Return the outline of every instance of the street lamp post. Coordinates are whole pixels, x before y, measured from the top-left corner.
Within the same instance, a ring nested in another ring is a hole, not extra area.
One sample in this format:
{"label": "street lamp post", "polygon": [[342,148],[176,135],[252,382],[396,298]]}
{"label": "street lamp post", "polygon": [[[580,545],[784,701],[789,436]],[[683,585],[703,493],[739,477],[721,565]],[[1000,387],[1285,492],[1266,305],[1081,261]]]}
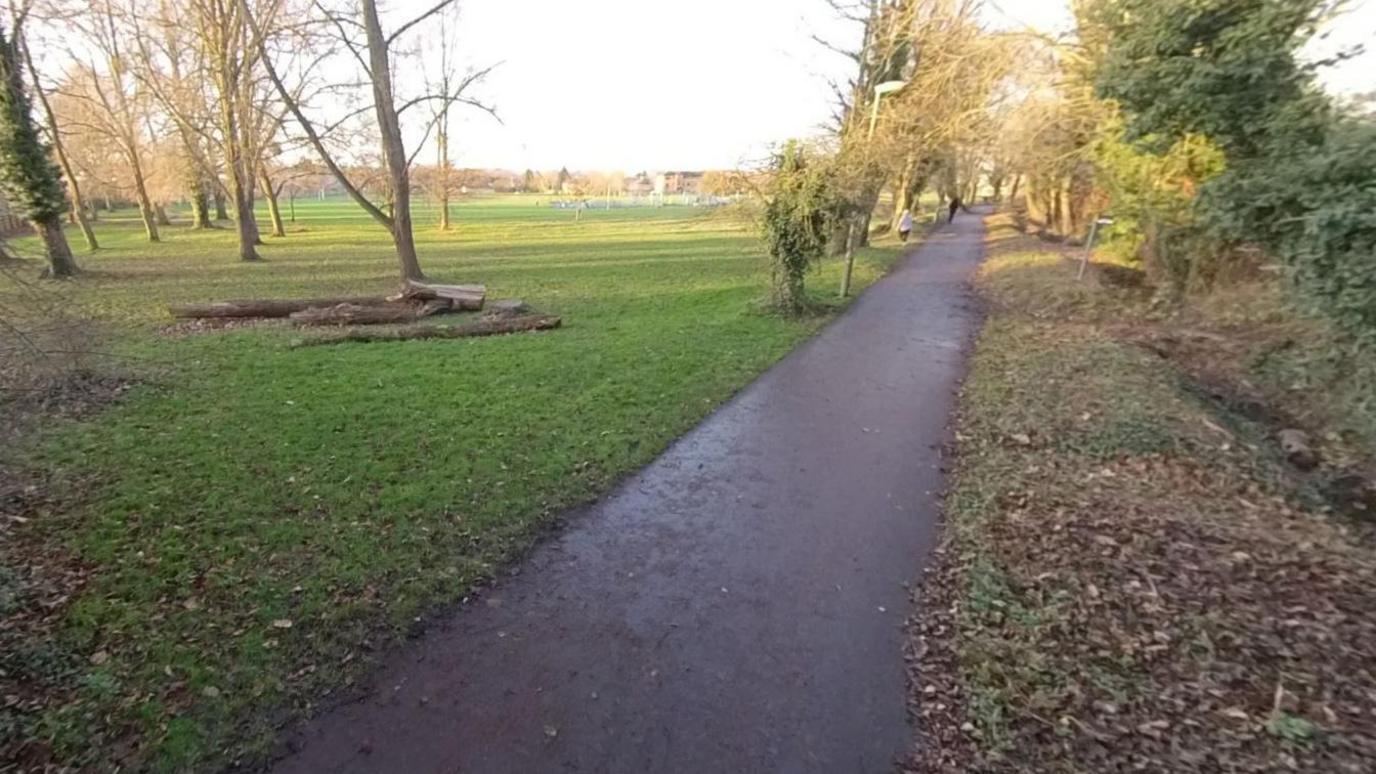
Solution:
{"label": "street lamp post", "polygon": [[874,99],[872,103],[872,108],[868,132],[867,136],[867,140],[872,140],[877,124],[880,102],[883,95],[897,91],[906,85],[905,81],[888,81],[877,84],[874,89]]}
{"label": "street lamp post", "polygon": [[[852,216],[848,225],[845,248],[845,264],[840,292],[841,297],[845,299],[849,294],[852,280],[856,223],[856,219]],[[896,91],[905,86],[906,81],[885,81],[876,85],[873,91],[874,95],[866,142],[872,141],[876,129],[879,112],[879,105],[883,95]]]}

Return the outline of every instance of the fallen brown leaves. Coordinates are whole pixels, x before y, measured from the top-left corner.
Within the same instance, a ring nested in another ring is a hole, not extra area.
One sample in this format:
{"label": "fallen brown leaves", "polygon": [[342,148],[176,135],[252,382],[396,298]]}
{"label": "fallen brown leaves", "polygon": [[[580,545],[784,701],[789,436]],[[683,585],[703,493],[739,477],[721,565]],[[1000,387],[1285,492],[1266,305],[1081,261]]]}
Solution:
{"label": "fallen brown leaves", "polygon": [[[1172,456],[1126,457],[1094,469],[1044,456],[1037,461],[1039,496],[1006,499],[982,528],[947,545],[920,597],[912,653],[916,717],[923,736],[913,771],[1367,771],[1376,753],[1376,620],[1369,592],[1376,587],[1376,563],[1369,543],[1340,522],[1295,509],[1284,498],[1264,493],[1229,471]],[[970,599],[971,568],[978,560],[999,568],[1005,598]],[[1002,716],[981,718],[971,710],[970,689],[1002,702]],[[971,663],[992,658],[1006,663]]]}
{"label": "fallen brown leaves", "polygon": [[[33,475],[12,475],[0,487],[0,761],[15,763],[20,771],[41,770],[50,762],[51,750],[23,730],[46,709],[63,703],[73,690],[72,679],[80,666],[79,659],[59,642],[55,633],[63,616],[88,583],[89,569],[70,555],[33,538],[31,530],[27,529],[31,515],[47,506],[48,483]],[[92,664],[100,660],[100,654],[93,655]]]}
{"label": "fallen brown leaves", "polygon": [[[1140,345],[1086,336],[1084,325],[1067,326],[1057,348],[1040,341],[1056,329],[1042,321],[994,325],[982,340],[963,403],[943,546],[918,594],[910,628],[909,676],[917,743],[903,769],[914,772],[1367,772],[1376,760],[1376,545],[1370,525],[1339,518],[1295,488],[1300,482],[1266,443],[1264,416],[1210,419],[1229,407],[1200,403],[1209,396],[1161,393],[1178,378],[1153,379],[1153,370],[1173,365],[1074,353]],[[1066,370],[1093,364],[1054,401],[1035,399],[1048,388],[1037,376],[1049,357]],[[1155,423],[1153,433],[1123,432],[1130,411],[1133,429]],[[1210,335],[1189,336],[1191,347],[1208,348]],[[1096,427],[1104,444],[1083,442]]]}

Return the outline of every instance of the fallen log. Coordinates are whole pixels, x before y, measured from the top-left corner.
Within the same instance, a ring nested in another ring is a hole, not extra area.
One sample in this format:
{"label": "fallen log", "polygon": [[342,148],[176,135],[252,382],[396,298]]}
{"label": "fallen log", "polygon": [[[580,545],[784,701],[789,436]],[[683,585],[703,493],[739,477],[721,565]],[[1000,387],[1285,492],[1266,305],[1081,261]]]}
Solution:
{"label": "fallen log", "polygon": [[169,305],[169,311],[174,318],[279,318],[288,317],[293,313],[312,308],[330,307],[345,304],[357,306],[383,306],[390,302],[384,297],[367,296],[305,299],[239,299],[205,303],[179,304]]}
{"label": "fallen log", "polygon": [[402,298],[423,300],[446,299],[451,301],[454,310],[471,311],[482,310],[485,299],[486,290],[484,285],[444,285],[416,282],[408,280],[399,295],[392,298]]}
{"label": "fallen log", "polygon": [[327,307],[310,308],[288,315],[295,325],[302,326],[324,326],[365,325],[413,322],[421,318],[451,310],[451,302],[447,299],[436,299],[422,303],[397,303],[378,306],[364,306],[345,303]]}
{"label": "fallen log", "polygon": [[483,316],[487,318],[498,317],[515,317],[530,313],[531,309],[525,302],[519,299],[499,299],[485,304]]}
{"label": "fallen log", "polygon": [[516,317],[484,318],[456,325],[417,325],[386,329],[353,328],[343,331],[300,340],[293,343],[293,347],[335,344],[347,342],[369,342],[445,338],[475,337],[554,329],[560,327],[562,322],[560,317],[551,315],[525,315]]}

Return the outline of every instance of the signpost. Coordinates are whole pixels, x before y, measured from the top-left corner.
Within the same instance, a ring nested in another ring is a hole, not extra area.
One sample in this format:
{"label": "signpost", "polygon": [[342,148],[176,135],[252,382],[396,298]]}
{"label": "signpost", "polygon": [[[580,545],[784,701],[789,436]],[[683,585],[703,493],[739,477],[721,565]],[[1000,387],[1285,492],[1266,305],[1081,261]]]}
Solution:
{"label": "signpost", "polygon": [[1101,217],[1096,219],[1092,225],[1087,241],[1085,249],[1077,274],[1077,281],[1082,281],[1089,261],[1092,254],[1092,250],[1099,226],[1104,225],[1110,225],[1114,223],[1113,219],[1109,217]]}

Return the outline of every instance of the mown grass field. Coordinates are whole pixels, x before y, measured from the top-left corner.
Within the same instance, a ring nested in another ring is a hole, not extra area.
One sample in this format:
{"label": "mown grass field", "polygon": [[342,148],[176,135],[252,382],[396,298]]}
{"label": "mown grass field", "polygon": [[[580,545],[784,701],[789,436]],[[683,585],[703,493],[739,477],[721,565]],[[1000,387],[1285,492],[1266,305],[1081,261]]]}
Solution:
{"label": "mown grass field", "polygon": [[[113,365],[137,378],[137,386],[94,419],[51,426],[24,447],[24,464],[44,473],[53,498],[9,529],[0,615],[23,615],[26,603],[53,602],[45,622],[5,633],[4,679],[27,687],[28,705],[2,710],[0,747],[27,759],[93,767],[206,768],[262,757],[280,725],[339,694],[381,649],[413,629],[425,614],[459,602],[474,584],[520,552],[566,508],[592,500],[657,453],[826,320],[783,320],[758,310],[768,282],[760,246],[746,222],[684,207],[569,213],[515,197],[466,203],[455,210],[455,231],[440,234],[418,213],[422,267],[437,281],[487,284],[490,298],[518,297],[565,320],[556,332],[480,339],[290,348],[291,328],[248,328],[178,337],[162,336],[166,303],[226,298],[378,294],[394,287],[396,271],[387,236],[346,202],[301,203],[286,239],[267,238],[259,265],[235,261],[230,229],[202,234],[168,226],[160,244],[148,244],[129,216],[96,224],[104,249],[78,258],[89,275],[58,287],[72,308],[112,330]],[[900,253],[892,246],[861,252],[856,273],[859,288],[873,282]],[[834,296],[841,267],[829,261],[811,279],[818,296]],[[73,579],[67,596],[43,583],[55,577]]]}

